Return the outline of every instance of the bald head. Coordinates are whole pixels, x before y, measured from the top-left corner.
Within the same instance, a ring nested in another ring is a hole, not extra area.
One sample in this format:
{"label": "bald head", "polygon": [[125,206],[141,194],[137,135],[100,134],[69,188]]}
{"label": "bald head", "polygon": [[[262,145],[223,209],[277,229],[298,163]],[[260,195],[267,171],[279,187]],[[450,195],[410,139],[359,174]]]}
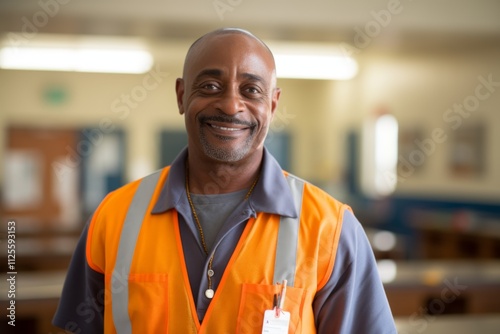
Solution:
{"label": "bald head", "polygon": [[206,47],[211,45],[209,43],[218,37],[228,37],[232,35],[238,35],[242,38],[250,39],[256,42],[256,46],[262,48],[272,62],[273,67],[275,73],[275,64],[274,57],[271,50],[269,48],[263,41],[254,35],[250,32],[246,30],[238,28],[222,28],[210,32],[198,38],[190,47],[186,55],[183,70],[183,77],[185,78],[187,69],[190,66],[193,56],[206,52]]}

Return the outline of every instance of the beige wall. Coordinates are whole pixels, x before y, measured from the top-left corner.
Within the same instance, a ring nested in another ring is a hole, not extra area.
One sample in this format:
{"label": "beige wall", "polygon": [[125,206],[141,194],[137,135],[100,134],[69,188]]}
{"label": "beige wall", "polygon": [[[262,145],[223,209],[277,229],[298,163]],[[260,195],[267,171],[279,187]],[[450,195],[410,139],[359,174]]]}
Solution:
{"label": "beige wall", "polygon": [[[420,173],[416,173],[398,185],[398,193],[456,196],[465,198],[500,199],[500,132],[500,87],[496,87],[490,97],[480,102],[479,109],[463,120],[463,126],[477,122],[485,123],[487,132],[486,155],[486,172],[482,177],[458,182],[447,173],[447,162],[451,141],[451,123],[442,119],[446,110],[475,92],[479,76],[487,78],[490,74],[495,82],[500,82],[500,50],[488,50],[488,52],[471,52],[458,58],[452,54],[428,55],[399,55],[363,54],[360,58],[360,71],[357,77],[350,81],[279,80],[279,84],[283,91],[272,131],[279,131],[286,126],[293,134],[292,170],[301,177],[314,180],[339,182],[345,172],[345,135],[351,129],[360,130],[364,118],[382,108],[394,114],[403,128],[416,126],[422,129],[425,138],[430,137],[434,129],[441,128],[446,131],[449,139],[437,145],[435,151],[426,157],[426,161]],[[49,127],[70,126],[95,126],[105,120],[127,131],[127,167],[130,180],[138,176],[132,167],[141,165],[154,170],[158,163],[157,134],[162,127],[183,128],[183,117],[178,115],[174,92],[174,81],[180,74],[180,66],[158,65],[155,75],[119,75],[18,71],[0,71],[0,127],[3,131],[9,125],[29,125]],[[68,101],[61,105],[53,106],[43,101],[43,92],[49,85],[62,85],[68,92]],[[131,96],[131,107],[120,101],[123,94]],[[3,154],[5,142],[3,135],[0,139],[0,155]],[[146,90],[147,96],[136,95]]]}
{"label": "beige wall", "polygon": [[[381,104],[397,118],[401,128],[420,127],[424,139],[432,139],[435,129],[442,129],[446,139],[435,145],[435,150],[426,156],[420,172],[406,177],[404,182],[398,183],[398,192],[402,193],[444,195],[451,197],[464,197],[483,200],[500,200],[500,124],[500,54],[498,50],[485,53],[470,54],[463,56],[441,55],[430,58],[410,56],[405,58],[374,58],[366,62],[363,74],[361,92],[362,99],[361,114],[373,111],[374,107]],[[453,177],[448,170],[454,131],[479,123],[484,124],[486,130],[484,172],[480,177],[458,179]],[[475,111],[467,112],[465,117],[449,111],[455,104],[463,104],[468,97],[476,95],[476,89],[481,83],[479,76],[486,80],[490,77],[496,84],[491,93],[485,88],[480,88],[479,92],[483,99]]]}

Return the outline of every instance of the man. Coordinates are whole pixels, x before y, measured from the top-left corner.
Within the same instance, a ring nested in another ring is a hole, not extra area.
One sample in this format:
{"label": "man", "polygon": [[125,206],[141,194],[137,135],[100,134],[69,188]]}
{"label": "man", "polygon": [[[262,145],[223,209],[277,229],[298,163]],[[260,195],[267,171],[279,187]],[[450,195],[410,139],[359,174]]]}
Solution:
{"label": "man", "polygon": [[55,325],[77,333],[223,333],[396,333],[395,327],[370,247],[361,226],[347,206],[335,200],[319,189],[283,171],[263,145],[281,93],[277,86],[273,55],[264,43],[247,31],[236,29],[220,29],[204,35],[193,44],[187,54],[182,78],[175,81],[179,113],[184,115],[189,145],[170,166],[141,180],[129,184],[111,193],[103,201],[84,230],[69,270],[59,308],[54,319]]}

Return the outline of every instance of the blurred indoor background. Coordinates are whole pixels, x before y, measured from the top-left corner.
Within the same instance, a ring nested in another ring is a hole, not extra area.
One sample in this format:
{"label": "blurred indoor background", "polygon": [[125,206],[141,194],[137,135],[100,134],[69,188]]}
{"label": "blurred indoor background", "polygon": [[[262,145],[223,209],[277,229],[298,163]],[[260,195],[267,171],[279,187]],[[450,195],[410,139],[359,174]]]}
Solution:
{"label": "blurred indoor background", "polygon": [[[16,221],[17,318],[16,329],[21,333],[60,333],[50,326],[66,269],[83,225],[107,192],[169,164],[186,143],[183,117],[178,114],[174,91],[175,79],[181,76],[184,55],[194,39],[215,28],[233,26],[250,30],[269,44],[276,55],[282,97],[266,145],[276,155],[283,168],[322,187],[341,201],[349,203],[365,228],[376,255],[389,300],[401,333],[499,333],[500,321],[500,2],[495,0],[443,0],[439,1],[383,0],[322,0],[304,1],[282,0],[196,0],[178,1],[142,0],[56,0],[22,1],[0,0],[0,119],[1,255],[3,272],[7,272],[7,221]],[[3,310],[7,304],[7,286],[2,278],[0,302]],[[2,315],[1,329],[12,330]]]}

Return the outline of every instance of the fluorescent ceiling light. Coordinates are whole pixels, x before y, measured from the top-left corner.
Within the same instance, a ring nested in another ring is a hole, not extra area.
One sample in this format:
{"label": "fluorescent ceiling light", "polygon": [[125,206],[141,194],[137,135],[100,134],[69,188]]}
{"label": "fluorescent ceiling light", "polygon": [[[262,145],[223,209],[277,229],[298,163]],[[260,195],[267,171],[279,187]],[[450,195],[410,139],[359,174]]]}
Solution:
{"label": "fluorescent ceiling light", "polygon": [[47,40],[40,39],[35,43],[18,46],[6,45],[0,49],[0,69],[31,70],[66,71],[112,73],[144,73],[150,70],[153,64],[153,58],[143,45],[128,42],[118,39],[96,39],[82,38]]}
{"label": "fluorescent ceiling light", "polygon": [[277,77],[282,78],[313,79],[336,80],[347,80],[351,79],[357,74],[358,68],[356,60],[349,56],[341,53],[341,49],[333,45],[306,43],[289,43],[285,44],[281,43],[277,43],[270,47],[274,54],[276,63]]}

